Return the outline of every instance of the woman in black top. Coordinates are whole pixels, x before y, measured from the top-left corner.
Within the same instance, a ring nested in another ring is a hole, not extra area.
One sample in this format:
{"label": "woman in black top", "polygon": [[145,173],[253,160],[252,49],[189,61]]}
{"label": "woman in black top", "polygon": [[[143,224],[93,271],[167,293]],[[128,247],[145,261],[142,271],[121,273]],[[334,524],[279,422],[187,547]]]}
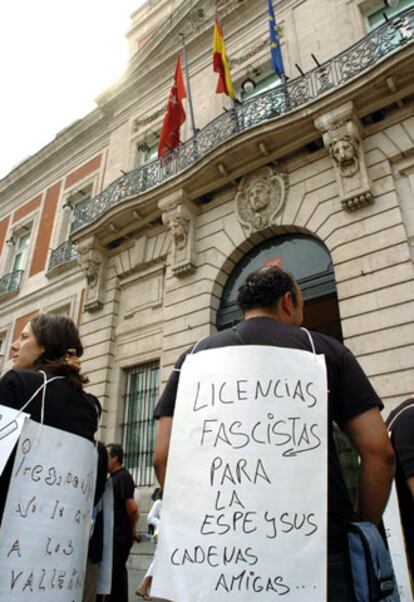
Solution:
{"label": "woman in black top", "polygon": [[[14,368],[5,374],[0,381],[0,404],[20,410],[30,398],[44,382],[42,371],[50,378],[56,376],[65,377],[53,381],[47,385],[44,409],[44,424],[78,435],[92,441],[97,428],[101,407],[97,398],[82,389],[86,379],[80,374],[78,358],[84,353],[78,331],[73,321],[69,317],[43,314],[33,318],[23,329],[18,339],[12,344],[11,353]],[[0,522],[2,516],[14,458],[13,453],[0,478]],[[40,391],[25,409],[33,421],[41,422],[42,395]]]}

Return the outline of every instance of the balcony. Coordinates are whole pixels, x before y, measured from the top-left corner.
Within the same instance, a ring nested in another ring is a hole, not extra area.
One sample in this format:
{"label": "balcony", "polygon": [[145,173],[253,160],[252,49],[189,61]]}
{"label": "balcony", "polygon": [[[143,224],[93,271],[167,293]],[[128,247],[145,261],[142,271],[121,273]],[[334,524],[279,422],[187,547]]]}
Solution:
{"label": "balcony", "polygon": [[78,256],[77,248],[71,240],[67,240],[52,251],[50,256],[47,275],[49,275],[58,273],[66,269],[77,260]]}
{"label": "balcony", "polygon": [[[183,173],[198,162],[205,164],[201,161],[208,154],[241,133],[282,115],[290,113],[331,93],[342,88],[362,74],[370,71],[375,66],[412,43],[414,39],[414,9],[410,9],[390,20],[381,27],[371,32],[351,47],[302,76],[235,106],[227,112],[219,116],[173,152],[158,160],[154,161],[124,175],[113,182],[101,193],[74,211],[74,232],[99,219],[110,209],[122,203],[124,200],[134,198],[166,182]],[[361,93],[367,95],[367,86]],[[211,178],[211,174],[206,173],[206,177]],[[309,132],[302,131],[302,136]]]}
{"label": "balcony", "polygon": [[0,297],[3,301],[5,296],[10,296],[17,293],[20,289],[22,279],[24,272],[23,270],[17,270],[4,276],[0,280]]}

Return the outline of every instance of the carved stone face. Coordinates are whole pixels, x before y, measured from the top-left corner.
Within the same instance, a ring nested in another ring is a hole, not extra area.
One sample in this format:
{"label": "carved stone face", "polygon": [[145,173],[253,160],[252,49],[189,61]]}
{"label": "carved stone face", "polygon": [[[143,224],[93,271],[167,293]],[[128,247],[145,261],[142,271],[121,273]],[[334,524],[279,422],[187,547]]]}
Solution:
{"label": "carved stone face", "polygon": [[90,259],[87,259],[81,262],[81,267],[86,277],[89,288],[94,288],[97,283],[97,279],[99,268],[99,264],[94,261]]}
{"label": "carved stone face", "polygon": [[177,249],[181,250],[186,246],[187,238],[187,231],[186,226],[184,221],[178,218],[174,218],[170,220],[169,226],[173,237],[174,243]]}
{"label": "carved stone face", "polygon": [[331,152],[332,156],[337,164],[342,175],[347,176],[354,175],[358,169],[358,161],[357,150],[354,143],[349,139],[343,138],[332,143]]}
{"label": "carved stone face", "polygon": [[257,213],[262,211],[267,208],[270,202],[271,197],[271,193],[269,185],[263,180],[257,180],[255,185],[250,187],[247,191],[248,198],[248,202],[252,210]]}
{"label": "carved stone face", "polygon": [[349,140],[344,139],[336,142],[333,146],[333,155],[335,159],[338,163],[343,163],[349,161],[353,159],[355,155],[355,150],[352,144]]}

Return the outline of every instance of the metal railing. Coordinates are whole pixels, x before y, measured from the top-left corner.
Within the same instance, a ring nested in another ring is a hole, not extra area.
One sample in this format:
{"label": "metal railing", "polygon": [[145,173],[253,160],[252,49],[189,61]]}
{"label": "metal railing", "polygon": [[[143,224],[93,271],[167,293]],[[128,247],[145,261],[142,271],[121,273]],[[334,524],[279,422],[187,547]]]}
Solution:
{"label": "metal railing", "polygon": [[77,248],[71,240],[68,240],[61,244],[56,249],[52,250],[49,261],[48,272],[59,266],[75,260],[78,258]]}
{"label": "metal railing", "polygon": [[23,270],[16,270],[4,276],[0,279],[0,296],[2,296],[11,293],[18,292],[20,288],[21,283],[24,272]]}
{"label": "metal railing", "polygon": [[120,177],[113,182],[101,193],[74,211],[74,231],[94,221],[112,207],[126,199],[141,194],[183,171],[212,150],[242,131],[273,118],[289,112],[316,99],[324,94],[343,86],[351,80],[414,40],[414,9],[410,9],[395,17],[379,28],[371,32],[352,46],[304,75],[274,89],[243,102],[215,119],[177,149],[161,159],[147,164]]}

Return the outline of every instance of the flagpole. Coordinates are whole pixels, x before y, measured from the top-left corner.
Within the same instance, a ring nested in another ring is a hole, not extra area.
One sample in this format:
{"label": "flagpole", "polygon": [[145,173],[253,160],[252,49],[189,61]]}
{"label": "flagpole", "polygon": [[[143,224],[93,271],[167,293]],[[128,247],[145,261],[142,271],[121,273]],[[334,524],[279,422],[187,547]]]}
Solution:
{"label": "flagpole", "polygon": [[287,82],[287,78],[285,73],[284,72],[281,76],[281,82],[285,96],[286,104],[287,111],[289,111],[291,107],[290,104],[290,99],[288,87]]}
{"label": "flagpole", "polygon": [[187,54],[185,40],[185,36],[183,33],[179,33],[182,42],[183,52],[184,68],[186,80],[187,90],[191,124],[194,139],[196,136],[197,132],[195,124],[192,99],[190,83],[189,72],[188,67]]}

